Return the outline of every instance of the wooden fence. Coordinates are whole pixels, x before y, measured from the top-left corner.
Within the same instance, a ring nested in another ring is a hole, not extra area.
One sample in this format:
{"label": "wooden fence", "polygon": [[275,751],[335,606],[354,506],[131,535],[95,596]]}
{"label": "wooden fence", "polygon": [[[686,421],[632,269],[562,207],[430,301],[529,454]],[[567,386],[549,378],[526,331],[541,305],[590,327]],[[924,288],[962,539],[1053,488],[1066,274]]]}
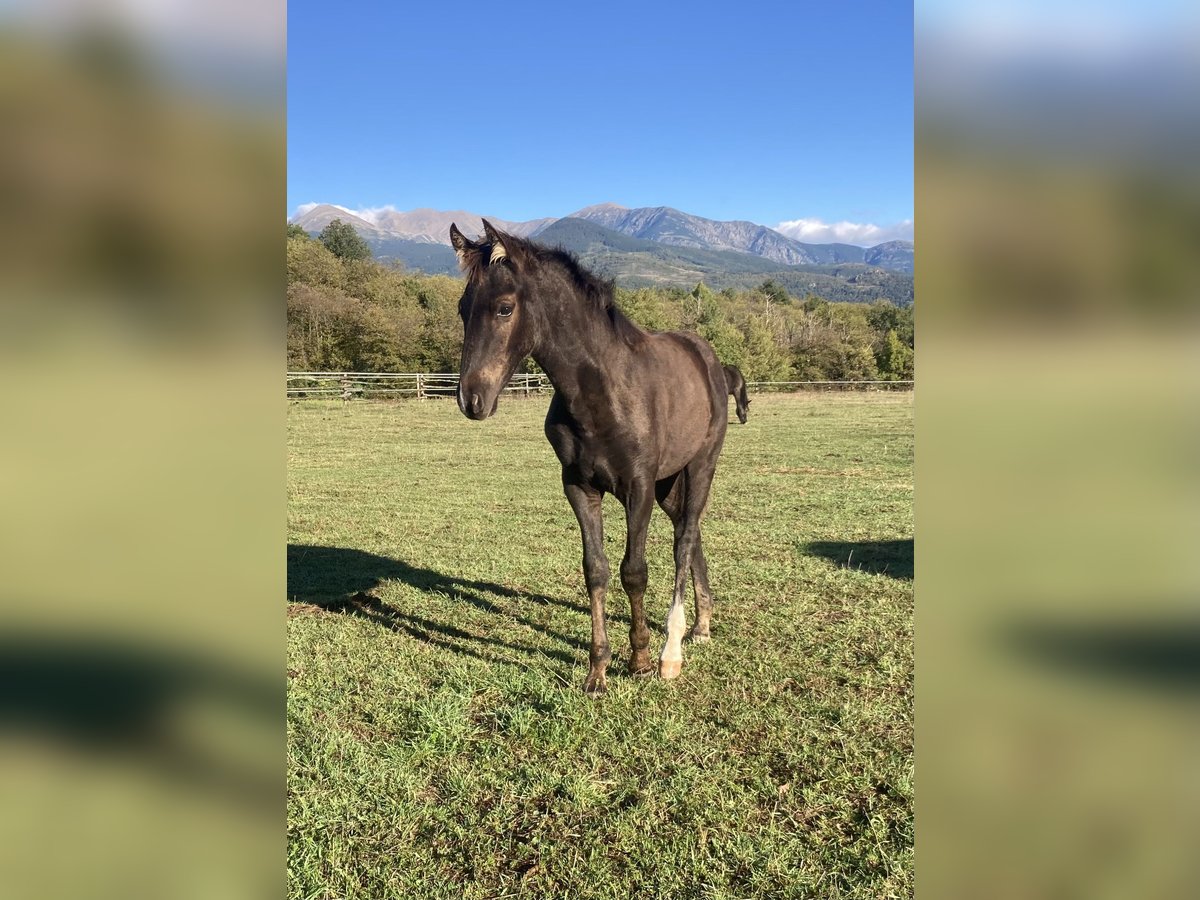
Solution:
{"label": "wooden fence", "polygon": [[[363,398],[392,399],[455,399],[459,377],[458,373],[367,373],[345,372],[287,372],[287,397],[296,400],[309,398],[340,399],[346,401]],[[873,390],[912,390],[913,381],[789,381],[747,382],[750,392],[767,392]],[[507,393],[525,397],[551,393],[554,389],[545,374],[515,374],[505,389]]]}
{"label": "wooden fence", "polygon": [[865,380],[843,381],[825,380],[823,381],[777,381],[747,382],[748,389],[754,393],[775,392],[820,391],[902,391],[913,390],[914,380]]}
{"label": "wooden fence", "polygon": [[[287,396],[293,399],[316,398],[340,398],[344,400],[363,398],[409,398],[414,399],[455,398],[459,377],[458,373],[365,373],[343,372],[287,372]],[[548,378],[543,374],[514,374],[505,391],[525,396],[552,392],[552,387]]]}

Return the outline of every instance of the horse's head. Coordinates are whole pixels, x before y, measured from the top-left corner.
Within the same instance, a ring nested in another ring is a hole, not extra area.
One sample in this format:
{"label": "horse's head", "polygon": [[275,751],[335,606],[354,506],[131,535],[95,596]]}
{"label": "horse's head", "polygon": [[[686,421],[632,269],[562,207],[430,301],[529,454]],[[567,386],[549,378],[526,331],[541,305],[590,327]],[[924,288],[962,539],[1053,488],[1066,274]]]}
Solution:
{"label": "horse's head", "polygon": [[520,241],[497,231],[484,219],[484,237],[478,242],[468,240],[452,223],[450,237],[466,279],[466,287],[459,304],[459,312],[464,324],[464,336],[457,404],[465,415],[476,420],[485,419],[495,411],[500,393],[523,360],[534,350],[536,334],[536,323],[528,306],[529,291],[522,276],[525,249]]}

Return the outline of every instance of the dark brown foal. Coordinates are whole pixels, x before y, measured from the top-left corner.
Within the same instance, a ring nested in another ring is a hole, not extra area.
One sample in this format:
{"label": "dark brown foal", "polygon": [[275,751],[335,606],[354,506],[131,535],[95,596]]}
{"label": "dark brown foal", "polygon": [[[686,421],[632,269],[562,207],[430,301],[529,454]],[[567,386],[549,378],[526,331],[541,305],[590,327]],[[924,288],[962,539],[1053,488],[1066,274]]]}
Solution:
{"label": "dark brown foal", "polygon": [[468,282],[459,306],[465,330],[458,399],[463,414],[478,420],[494,413],[500,393],[524,358],[532,356],[555,386],[544,430],[561,464],[563,490],[581,526],[585,580],[591,605],[592,641],[585,691],[603,692],[611,653],[605,621],[605,598],[611,570],[603,546],[602,498],[610,492],[625,506],[628,539],[620,569],[621,583],[631,602],[631,674],[653,674],[644,608],[647,573],[645,547],[649,517],[656,501],[674,522],[676,579],[657,671],[662,678],[675,678],[681,670],[687,580],[691,577],[696,600],[696,620],[691,633],[697,641],[709,638],[712,600],[699,530],[726,431],[727,377],[709,344],[693,333],[648,333],[626,318],[614,303],[612,286],[584,270],[569,254],[498,232],[485,221],[483,239],[471,242],[452,225],[450,235]]}

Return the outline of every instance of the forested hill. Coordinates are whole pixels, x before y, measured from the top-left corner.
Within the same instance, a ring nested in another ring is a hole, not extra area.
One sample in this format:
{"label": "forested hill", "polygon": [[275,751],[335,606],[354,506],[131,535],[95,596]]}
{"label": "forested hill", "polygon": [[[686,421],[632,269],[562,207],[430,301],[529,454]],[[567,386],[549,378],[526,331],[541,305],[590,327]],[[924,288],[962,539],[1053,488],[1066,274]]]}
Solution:
{"label": "forested hill", "polygon": [[[912,306],[885,301],[844,303],[812,290],[793,291],[773,272],[742,270],[737,277],[746,279],[747,286],[718,288],[699,278],[686,288],[661,284],[639,287],[617,286],[616,303],[634,320],[650,330],[693,330],[707,339],[724,362],[740,366],[748,380],[904,380],[913,378],[914,319]],[[457,371],[463,329],[457,311],[464,284],[458,276],[420,274],[369,258],[369,246],[346,225],[337,236],[327,233],[325,242],[312,239],[299,228],[291,227],[287,241],[287,365],[293,371]],[[580,253],[591,264],[604,257],[605,243],[635,256],[641,252],[639,239],[564,223],[560,242],[582,241]],[[647,257],[647,265],[667,265],[660,257]],[[682,273],[697,261],[678,262]]]}
{"label": "forested hill", "polygon": [[914,300],[912,275],[860,263],[788,266],[748,253],[673,245],[632,237],[586,220],[566,217],[555,222],[540,232],[535,240],[553,246],[560,246],[576,254],[582,262],[625,287],[692,286],[701,281],[714,288],[750,288],[769,278],[797,296],[813,293],[835,302],[873,302],[881,299],[905,306]]}
{"label": "forested hill", "polygon": [[[583,263],[612,278],[622,287],[691,287],[701,281],[715,288],[750,288],[769,277],[796,295],[814,293],[835,302],[872,302],[883,299],[901,305],[913,302],[913,276],[907,273],[864,262],[788,266],[752,253],[669,244],[624,234],[593,221],[565,217],[542,227],[533,239],[548,246],[560,246],[578,255]],[[431,274],[458,275],[457,261],[451,247],[427,240],[398,238],[353,223],[379,260],[396,260],[408,268]],[[911,254],[911,246],[902,241],[865,250],[853,247],[861,260],[866,252],[881,256]]]}

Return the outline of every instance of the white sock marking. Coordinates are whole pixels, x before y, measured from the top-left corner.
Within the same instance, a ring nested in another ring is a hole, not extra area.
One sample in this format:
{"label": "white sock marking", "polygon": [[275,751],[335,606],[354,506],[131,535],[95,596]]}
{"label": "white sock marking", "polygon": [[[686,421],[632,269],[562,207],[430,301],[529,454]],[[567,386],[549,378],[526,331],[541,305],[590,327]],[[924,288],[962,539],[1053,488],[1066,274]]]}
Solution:
{"label": "white sock marking", "polygon": [[686,625],[684,607],[681,602],[673,602],[666,621],[667,638],[662,651],[661,659],[665,661],[678,661],[682,659],[681,647]]}

